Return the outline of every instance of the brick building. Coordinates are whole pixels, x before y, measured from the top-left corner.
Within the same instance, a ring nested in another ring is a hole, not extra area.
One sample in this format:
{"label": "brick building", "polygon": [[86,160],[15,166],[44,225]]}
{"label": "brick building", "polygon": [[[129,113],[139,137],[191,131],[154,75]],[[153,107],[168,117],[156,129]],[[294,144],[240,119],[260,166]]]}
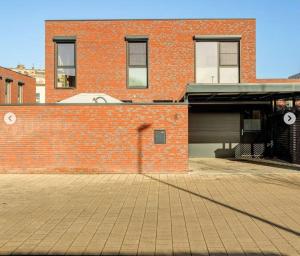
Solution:
{"label": "brick building", "polygon": [[[296,134],[300,121],[290,126],[278,122],[286,111],[298,113],[300,92],[300,79],[256,79],[256,19],[152,19],[150,20],[61,20],[45,21],[45,40],[46,100],[49,105],[6,108],[3,113],[11,111],[17,115],[18,122],[10,126],[3,124],[0,144],[10,141],[5,160],[1,151],[2,171],[45,172],[183,172],[188,170],[188,157],[280,157],[292,162],[300,161],[300,142]],[[115,103],[106,102],[106,96],[115,99]],[[25,169],[21,162],[16,160],[15,152],[25,165]],[[22,130],[22,137],[12,136]],[[42,131],[48,136],[42,137]]]}
{"label": "brick building", "polygon": [[[186,90],[186,84],[194,82],[198,79],[201,83],[201,75],[197,78],[195,63],[197,36],[210,35],[218,41],[222,39],[239,42],[240,59],[239,68],[240,73],[239,82],[249,83],[256,81],[255,43],[256,23],[254,19],[239,19],[219,20],[113,20],[79,21],[46,21],[46,68],[47,102],[55,102],[81,92],[103,92],[122,100],[131,100],[135,102],[151,102],[159,100],[177,101],[182,98]],[[76,73],[76,78],[71,86],[61,85],[55,82],[55,74],[63,72],[63,68],[55,56],[55,51],[61,51],[63,55],[73,51],[72,62],[64,71]],[[142,84],[130,83],[130,76],[141,76]],[[211,82],[211,77],[205,77],[204,81]],[[214,83],[222,82],[215,77]],[[132,61],[127,58],[132,54]],[[136,56],[141,56],[138,60]]]}
{"label": "brick building", "polygon": [[35,79],[27,75],[20,74],[16,72],[6,68],[0,66],[0,104],[16,104],[31,103],[35,103]]}
{"label": "brick building", "polygon": [[[262,151],[266,147],[262,145],[266,136],[262,128],[266,112],[265,108],[269,109],[276,99],[271,97],[273,88],[267,85],[276,84],[275,92],[287,89],[288,84],[299,83],[300,79],[256,79],[256,19],[168,19],[166,20],[84,20],[46,21],[46,66],[47,98],[48,102],[56,102],[76,94],[84,92],[101,92],[127,102],[172,102],[182,100],[184,96],[190,108],[189,121],[190,155],[199,156],[215,156],[216,152],[233,154],[232,148],[243,140],[247,143],[257,142]],[[245,92],[241,86],[251,84],[251,91]],[[262,98],[264,102],[261,107],[254,109]],[[222,97],[215,94],[228,94],[221,103]],[[226,91],[230,84],[233,89]],[[214,101],[218,101],[219,107],[215,105]],[[240,136],[245,130],[247,135]],[[204,92],[205,85],[208,89]],[[246,126],[241,128],[241,123]],[[294,95],[296,91],[290,91]],[[236,103],[233,99],[239,99]]]}
{"label": "brick building", "polygon": [[36,68],[33,66],[30,68],[26,68],[25,65],[20,64],[15,67],[10,69],[19,73],[31,76],[31,77],[35,78],[36,82],[36,102],[39,103],[45,103],[45,70],[40,68]]}

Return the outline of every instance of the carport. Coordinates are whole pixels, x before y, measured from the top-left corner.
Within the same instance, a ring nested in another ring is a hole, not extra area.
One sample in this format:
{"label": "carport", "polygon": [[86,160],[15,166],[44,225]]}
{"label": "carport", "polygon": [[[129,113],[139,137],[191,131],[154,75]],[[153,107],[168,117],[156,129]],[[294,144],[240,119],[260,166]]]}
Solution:
{"label": "carport", "polygon": [[254,158],[282,156],[293,163],[293,157],[284,157],[288,153],[294,155],[298,152],[299,148],[295,132],[297,132],[298,121],[294,124],[289,126],[279,121],[287,111],[293,111],[297,116],[300,96],[300,84],[288,84],[284,83],[268,84],[245,84],[191,84],[187,85],[187,91],[185,96],[185,100],[189,105],[189,157],[217,157]]}

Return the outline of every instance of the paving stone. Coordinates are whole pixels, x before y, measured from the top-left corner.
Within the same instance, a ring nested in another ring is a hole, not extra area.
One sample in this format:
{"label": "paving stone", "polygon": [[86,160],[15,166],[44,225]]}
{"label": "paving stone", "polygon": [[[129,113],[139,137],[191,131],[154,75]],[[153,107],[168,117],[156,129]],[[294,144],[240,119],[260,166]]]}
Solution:
{"label": "paving stone", "polygon": [[220,159],[192,159],[191,164],[191,172],[184,174],[160,174],[72,175],[0,175],[0,199],[8,203],[4,206],[0,206],[0,255],[14,254],[53,254],[138,255],[225,255],[259,255],[263,253],[274,256],[282,254],[287,255],[300,255],[300,242],[299,238],[300,222],[300,173],[296,171]]}

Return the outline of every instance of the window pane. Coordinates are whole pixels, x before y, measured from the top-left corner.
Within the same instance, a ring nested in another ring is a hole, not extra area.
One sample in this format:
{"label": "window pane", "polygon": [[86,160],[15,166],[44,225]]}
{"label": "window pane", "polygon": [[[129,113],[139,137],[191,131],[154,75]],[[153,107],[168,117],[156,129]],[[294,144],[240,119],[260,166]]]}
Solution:
{"label": "window pane", "polygon": [[225,68],[220,68],[220,83],[238,83],[239,81],[239,71],[238,67],[231,67],[233,68],[225,67],[227,68],[223,67]]}
{"label": "window pane", "polygon": [[19,105],[21,103],[23,103],[23,87],[24,86],[20,85],[18,87],[18,101]]}
{"label": "window pane", "polygon": [[221,42],[220,45],[220,53],[232,53],[237,54],[238,52],[238,42]]}
{"label": "window pane", "polygon": [[237,67],[238,63],[238,54],[234,54],[230,53],[231,54],[225,53],[227,54],[220,54],[220,65],[226,66],[227,65],[236,65]]}
{"label": "window pane", "polygon": [[57,70],[57,86],[58,88],[75,87],[75,69],[73,68],[60,68],[58,69]]}
{"label": "window pane", "polygon": [[130,54],[144,54],[145,56],[146,52],[146,43],[144,42],[129,42],[129,50]]}
{"label": "window pane", "polygon": [[58,66],[75,66],[75,55],[74,57],[75,49],[75,45],[72,43],[59,43],[61,44],[57,44],[58,56]]}
{"label": "window pane", "polygon": [[196,45],[196,82],[199,83],[218,83],[218,43],[216,42],[197,42]]}
{"label": "window pane", "polygon": [[129,68],[128,72],[129,78],[129,82],[128,86],[139,87],[147,87],[147,68]]}
{"label": "window pane", "polygon": [[6,82],[5,87],[5,102],[6,104],[10,104],[11,102],[11,84],[10,82]]}
{"label": "window pane", "polygon": [[129,65],[134,65],[145,66],[147,65],[146,58],[147,55],[146,50],[146,43],[142,42],[138,43],[129,43]]}
{"label": "window pane", "polygon": [[244,131],[260,131],[261,129],[261,120],[259,119],[244,119]]}
{"label": "window pane", "polygon": [[36,93],[36,102],[39,103],[40,103],[40,93]]}
{"label": "window pane", "polygon": [[252,118],[255,119],[261,119],[261,111],[257,110],[254,110],[252,114]]}
{"label": "window pane", "polygon": [[145,66],[147,65],[146,60],[146,55],[138,54],[136,54],[132,55],[131,53],[129,60],[129,65],[132,66],[132,65]]}

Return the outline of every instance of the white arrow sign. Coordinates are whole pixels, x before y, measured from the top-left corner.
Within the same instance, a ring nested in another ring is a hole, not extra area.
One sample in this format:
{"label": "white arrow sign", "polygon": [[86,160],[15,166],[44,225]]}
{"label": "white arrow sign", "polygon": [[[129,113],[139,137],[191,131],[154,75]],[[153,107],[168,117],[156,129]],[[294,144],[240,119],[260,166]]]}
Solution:
{"label": "white arrow sign", "polygon": [[283,118],[285,123],[289,125],[291,125],[295,123],[296,119],[296,118],[295,114],[291,112],[287,112],[284,116],[284,118]]}
{"label": "white arrow sign", "polygon": [[9,125],[11,125],[15,123],[16,121],[16,115],[14,113],[10,112],[9,112],[5,114],[4,117],[4,122]]}

